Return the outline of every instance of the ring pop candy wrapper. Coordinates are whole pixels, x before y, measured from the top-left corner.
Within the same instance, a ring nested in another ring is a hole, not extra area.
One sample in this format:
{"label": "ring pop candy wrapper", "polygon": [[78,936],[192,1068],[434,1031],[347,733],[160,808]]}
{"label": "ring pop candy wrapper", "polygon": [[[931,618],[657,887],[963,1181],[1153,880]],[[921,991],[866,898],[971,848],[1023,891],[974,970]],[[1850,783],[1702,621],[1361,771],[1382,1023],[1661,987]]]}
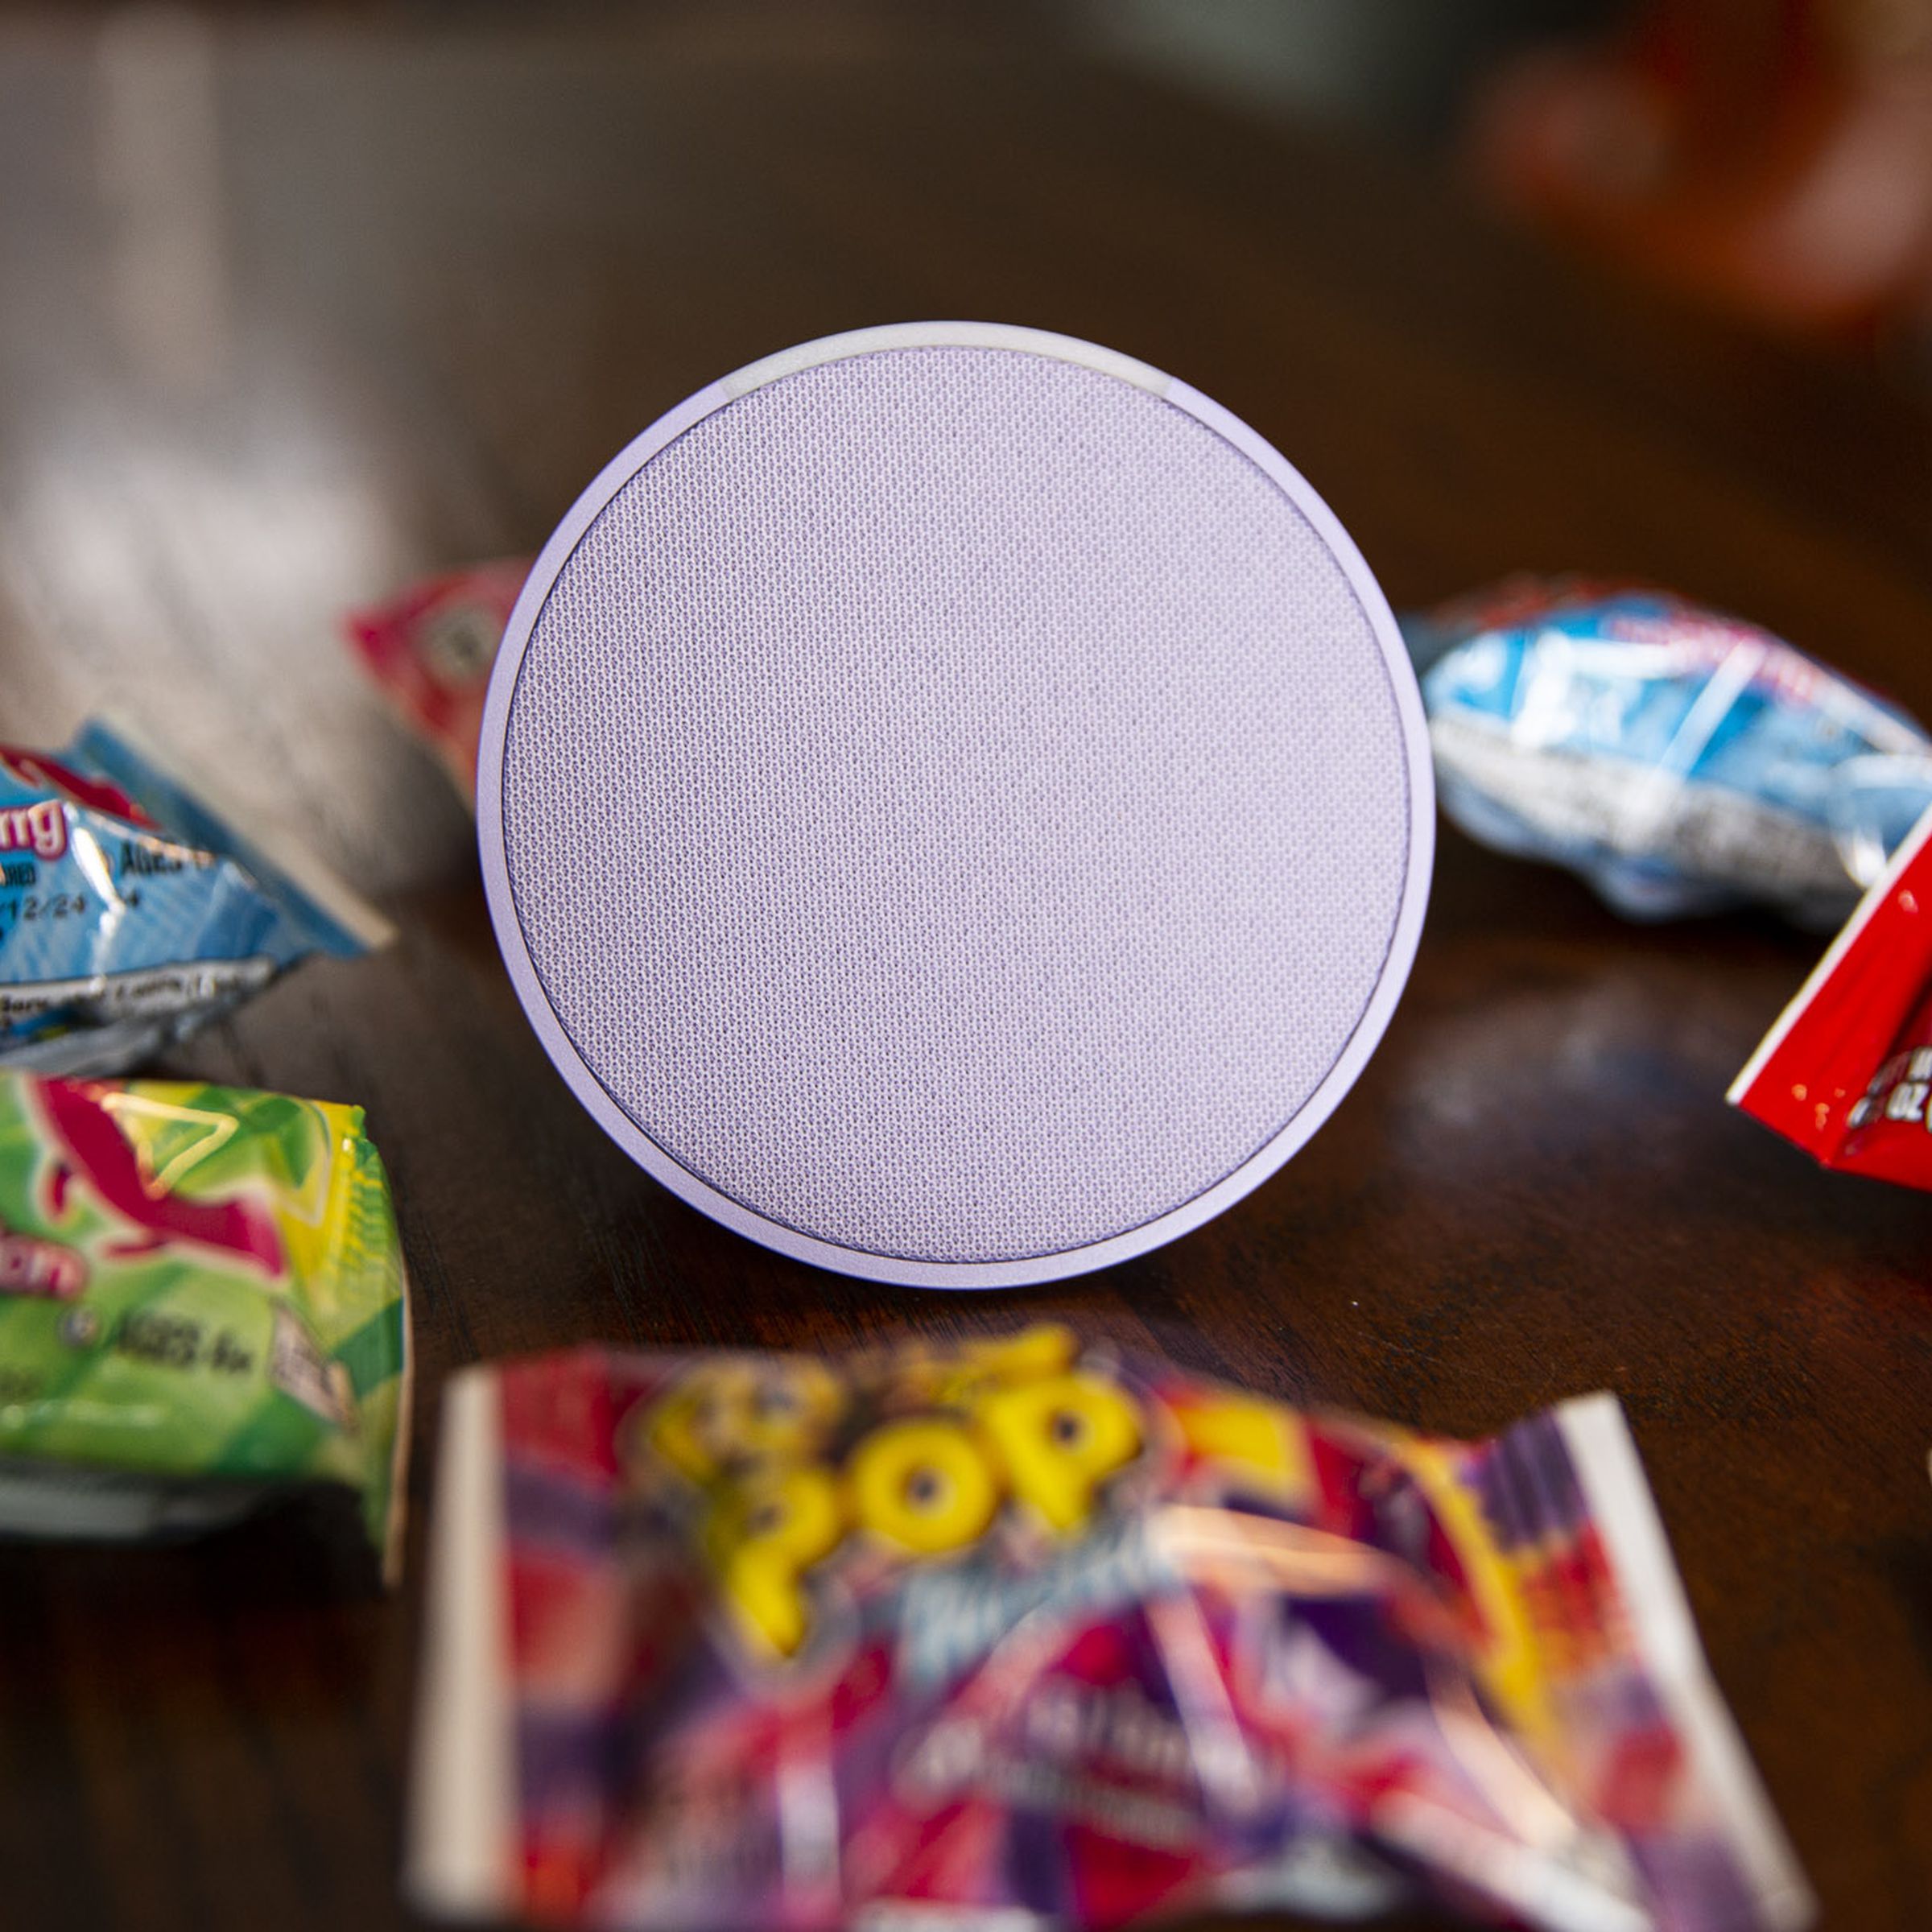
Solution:
{"label": "ring pop candy wrapper", "polygon": [[403,1269],[386,1179],[356,1108],[250,1091],[170,1082],[72,1082],[0,1071],[0,1530],[46,1535],[137,1536],[210,1527],[302,1485],[344,1485],[357,1496],[369,1538],[390,1575],[400,1548],[400,1459],[407,1447],[408,1337]]}
{"label": "ring pop candy wrapper", "polygon": [[1804,1149],[1823,1166],[1932,1190],[1932,831],[1929,811],[1734,1082],[1730,1102]]}
{"label": "ring pop candy wrapper", "polygon": [[353,956],[387,942],[390,930],[378,913],[304,854],[268,852],[209,799],[206,789],[180,776],[126,724],[93,721],[58,755],[0,745],[0,1065],[60,1074],[121,1072],[258,990],[283,969],[314,952]]}
{"label": "ring pop candy wrapper", "polygon": [[1043,1329],[948,1349],[907,1343],[848,1358],[572,1352],[459,1375],[446,1396],[418,1739],[410,1884],[430,1909],[604,1928],[1104,1926],[1171,1913],[1265,1908],[1360,1918],[1419,1894],[1482,1915],[1567,1932],[1788,1932],[1810,1922],[1811,1902],[1704,1668],[1653,1507],[1613,1399],[1587,1397],[1472,1444],[1291,1409]]}
{"label": "ring pop candy wrapper", "polygon": [[1842,919],[1932,798],[1932,741],[1910,717],[1764,630],[1657,591],[1531,577],[1404,623],[1419,669],[1443,808],[1471,837],[1512,854],[1557,862],[1583,875],[1613,908],[1633,918],[1660,920],[1762,902],[1806,924],[1829,927]]}
{"label": "ring pop candy wrapper", "polygon": [[482,714],[491,673],[507,621],[530,567],[530,559],[482,564],[431,578],[403,592],[387,604],[353,614],[345,621],[348,636],[364,664],[408,724],[439,755],[468,800],[473,804]]}

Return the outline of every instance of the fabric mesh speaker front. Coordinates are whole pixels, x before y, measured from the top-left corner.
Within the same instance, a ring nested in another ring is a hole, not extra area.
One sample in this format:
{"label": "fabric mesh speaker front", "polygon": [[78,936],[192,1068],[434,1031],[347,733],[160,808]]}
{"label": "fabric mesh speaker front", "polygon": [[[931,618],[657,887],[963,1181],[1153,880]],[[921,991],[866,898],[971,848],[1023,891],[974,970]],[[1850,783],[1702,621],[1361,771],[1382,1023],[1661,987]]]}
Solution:
{"label": "fabric mesh speaker front", "polygon": [[1374,627],[1322,536],[1264,470],[1194,415],[1125,380],[1069,361],[997,348],[879,350],[781,376],[708,414],[618,488],[564,565],[531,629],[504,724],[502,832],[516,919],[543,992],[574,1049],[636,1128],[683,1167],[762,1219],[839,1246],[924,1262],[995,1262],[1059,1253],[1137,1228],[1209,1189],[1277,1135],[1314,1093],[1364,1016],[1394,936],[1412,837],[1402,723]]}

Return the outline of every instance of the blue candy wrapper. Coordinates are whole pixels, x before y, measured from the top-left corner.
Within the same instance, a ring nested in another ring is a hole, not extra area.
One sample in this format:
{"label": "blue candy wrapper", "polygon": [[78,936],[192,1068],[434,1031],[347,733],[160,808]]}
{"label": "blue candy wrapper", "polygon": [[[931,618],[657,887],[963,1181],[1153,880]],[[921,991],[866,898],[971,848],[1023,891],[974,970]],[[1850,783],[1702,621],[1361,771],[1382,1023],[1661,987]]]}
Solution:
{"label": "blue candy wrapper", "polygon": [[0,1063],[52,1075],[121,1072],[263,986],[309,953],[358,954],[386,942],[390,930],[375,911],[308,855],[268,848],[259,833],[246,838],[203,785],[188,782],[125,724],[92,721],[58,754],[0,745]]}
{"label": "blue candy wrapper", "polygon": [[1839,923],[1932,801],[1932,740],[1909,716],[1762,630],[1658,591],[1563,580],[1521,579],[1404,624],[1422,680],[1443,809],[1470,836],[1509,853],[1559,863],[1581,874],[1620,913],[1653,921],[1765,902],[1810,927]]}

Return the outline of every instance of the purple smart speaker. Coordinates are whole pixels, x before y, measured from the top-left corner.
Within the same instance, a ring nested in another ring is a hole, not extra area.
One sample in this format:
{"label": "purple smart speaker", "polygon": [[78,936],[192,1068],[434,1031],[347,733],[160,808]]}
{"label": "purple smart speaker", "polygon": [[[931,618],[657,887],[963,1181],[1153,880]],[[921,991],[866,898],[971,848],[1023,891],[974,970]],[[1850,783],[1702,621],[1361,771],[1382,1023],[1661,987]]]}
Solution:
{"label": "purple smart speaker", "polygon": [[521,1001],[551,1057],[597,1121],[654,1177],[710,1216],[770,1248],[852,1274],[922,1286],[1000,1287],[1060,1278],[1133,1257],[1199,1225],[1270,1176],[1328,1117],[1377,1044],[1411,966],[1428,890],[1434,819],[1427,739],[1415,682],[1386,603],[1354,545],[1308,485],[1259,435],[1183,382],[1094,345],[1016,327],[940,322],[856,331],[774,355],[693,395],[638,437],[596,479],[545,546],[510,620],[490,687],[480,761],[479,837],[495,931]]}

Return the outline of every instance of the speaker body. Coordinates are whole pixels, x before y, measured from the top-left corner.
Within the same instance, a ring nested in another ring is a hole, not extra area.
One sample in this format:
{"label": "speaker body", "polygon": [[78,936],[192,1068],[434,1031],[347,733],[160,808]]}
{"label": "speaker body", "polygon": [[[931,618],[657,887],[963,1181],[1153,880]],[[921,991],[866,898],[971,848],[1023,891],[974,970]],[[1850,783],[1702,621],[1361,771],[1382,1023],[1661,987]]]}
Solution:
{"label": "speaker body", "polygon": [[1064,1277],[1135,1256],[1200,1224],[1272,1174],[1329,1116],[1379,1041],[1414,959],[1432,861],[1433,793],[1420,699],[1389,610],[1356,547],[1305,481],[1257,434],[1187,385],[1092,344],[997,324],[919,324],[856,332],[770,357],[693,396],[643,432],[592,484],[543,549],[508,625],[486,707],[477,789],[481,857],[494,925],[515,989],[549,1055],[597,1121],[663,1184],[732,1228],[788,1254],[865,1278],[928,1286],[998,1287]]}

